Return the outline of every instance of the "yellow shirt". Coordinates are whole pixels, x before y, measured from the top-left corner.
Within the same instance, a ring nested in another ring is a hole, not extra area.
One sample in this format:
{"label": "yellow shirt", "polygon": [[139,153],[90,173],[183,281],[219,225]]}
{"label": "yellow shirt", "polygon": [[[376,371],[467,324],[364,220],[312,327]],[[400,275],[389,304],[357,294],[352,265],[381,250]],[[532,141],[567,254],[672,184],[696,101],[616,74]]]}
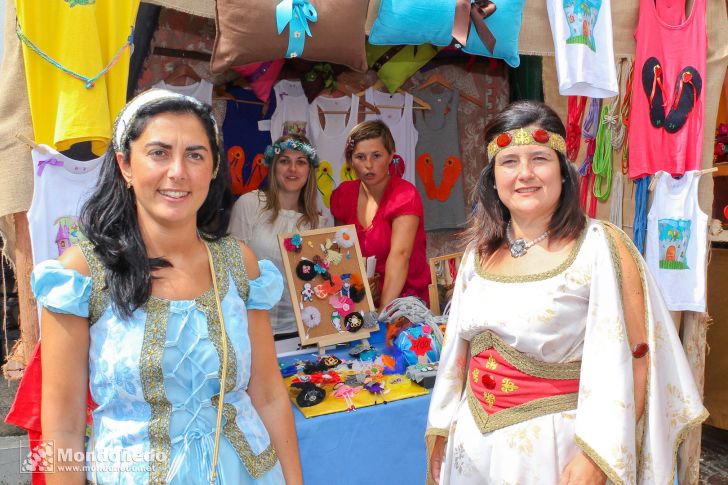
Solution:
{"label": "yellow shirt", "polygon": [[[43,58],[23,43],[23,53],[35,142],[53,146],[61,152],[77,142],[91,141],[93,153],[102,154],[110,141],[113,121],[125,103],[130,54],[130,47],[125,50],[115,65],[95,82],[93,87],[87,89],[85,82],[66,73]],[[18,24],[24,36],[40,50],[64,67],[87,78],[93,78],[103,70],[128,40],[135,21],[139,0],[16,0]]]}

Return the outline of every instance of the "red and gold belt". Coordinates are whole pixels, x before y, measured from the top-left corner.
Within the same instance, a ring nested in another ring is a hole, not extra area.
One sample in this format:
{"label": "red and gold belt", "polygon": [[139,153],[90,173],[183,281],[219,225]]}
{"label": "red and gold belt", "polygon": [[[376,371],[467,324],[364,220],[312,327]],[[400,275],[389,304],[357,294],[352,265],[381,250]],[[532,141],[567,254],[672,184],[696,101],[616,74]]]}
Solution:
{"label": "red and gold belt", "polygon": [[481,432],[486,433],[533,418],[553,413],[576,409],[577,403],[581,362],[555,363],[546,363],[529,357],[510,346],[492,332],[484,332],[471,341],[467,391],[468,403],[472,414]]}

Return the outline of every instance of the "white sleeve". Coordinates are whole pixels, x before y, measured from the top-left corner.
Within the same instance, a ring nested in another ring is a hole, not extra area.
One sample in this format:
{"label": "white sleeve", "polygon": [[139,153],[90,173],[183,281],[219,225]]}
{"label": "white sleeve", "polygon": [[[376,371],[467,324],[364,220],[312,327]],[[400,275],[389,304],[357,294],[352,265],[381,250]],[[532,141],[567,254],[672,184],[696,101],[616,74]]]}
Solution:
{"label": "white sleeve", "polygon": [[254,201],[250,194],[245,194],[237,200],[233,206],[228,228],[228,232],[233,236],[249,245],[249,243],[252,232],[253,221],[251,218],[251,201]]}

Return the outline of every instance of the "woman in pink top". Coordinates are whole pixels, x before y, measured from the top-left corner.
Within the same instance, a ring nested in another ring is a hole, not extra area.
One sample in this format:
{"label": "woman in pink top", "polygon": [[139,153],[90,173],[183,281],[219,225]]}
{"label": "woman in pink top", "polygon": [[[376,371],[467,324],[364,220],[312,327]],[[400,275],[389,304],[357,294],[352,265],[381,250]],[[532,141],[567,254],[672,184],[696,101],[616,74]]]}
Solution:
{"label": "woman in pink top", "polygon": [[362,252],[365,257],[377,256],[376,272],[380,275],[380,299],[375,304],[382,309],[399,296],[417,296],[427,303],[430,279],[426,256],[426,241],[423,223],[423,206],[418,192],[414,185],[398,177],[390,176],[389,169],[395,150],[395,144],[390,131],[382,121],[366,121],[354,127],[349,135],[345,148],[345,157],[359,179],[340,184],[331,196],[331,211],[338,224],[355,224]]}

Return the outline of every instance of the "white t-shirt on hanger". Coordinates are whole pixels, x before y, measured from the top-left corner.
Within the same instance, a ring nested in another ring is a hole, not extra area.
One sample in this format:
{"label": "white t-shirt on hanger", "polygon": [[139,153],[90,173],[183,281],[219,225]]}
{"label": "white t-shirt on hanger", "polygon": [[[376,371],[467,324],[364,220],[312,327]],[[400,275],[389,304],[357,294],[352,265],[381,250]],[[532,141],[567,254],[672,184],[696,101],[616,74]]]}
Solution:
{"label": "white t-shirt on hanger", "polygon": [[283,135],[290,134],[300,134],[309,137],[310,133],[308,128],[309,118],[309,105],[308,100],[304,92],[300,81],[288,80],[283,79],[276,84],[273,89],[276,101],[276,108],[271,117],[271,126],[270,130],[272,142],[274,142]]}
{"label": "white t-shirt on hanger", "polygon": [[[354,173],[346,163],[344,154],[346,139],[358,120],[359,100],[357,96],[335,98],[319,96],[310,105],[310,127],[311,140],[320,158],[320,164],[317,170],[317,183],[319,195],[319,208],[326,217],[331,217],[330,206],[330,197],[332,192],[341,182],[355,179]],[[328,111],[347,112],[349,114],[324,114],[324,126],[321,125],[319,113]]]}
{"label": "white t-shirt on hanger", "polygon": [[[413,96],[408,93],[397,93],[391,94],[374,90],[371,86],[365,92],[365,101],[377,106],[382,114],[378,115],[371,113],[365,116],[366,120],[382,119],[389,128],[395,141],[396,151],[405,161],[404,179],[411,183],[415,184],[415,150],[418,139],[418,133],[415,127],[413,117]],[[384,108],[380,106],[396,106],[393,108]]]}
{"label": "white t-shirt on hanger", "polygon": [[547,0],[547,8],[553,37],[560,95],[566,96],[587,96],[593,98],[607,98],[616,96],[619,91],[616,73],[613,44],[610,0],[602,0],[601,5],[595,8],[591,2],[584,2],[577,0]]}
{"label": "white t-shirt on hanger", "polygon": [[174,85],[168,84],[163,80],[156,83],[154,87],[171,91],[192,97],[203,103],[210,105],[212,104],[213,84],[205,79],[200,79],[202,80],[189,85]]}

